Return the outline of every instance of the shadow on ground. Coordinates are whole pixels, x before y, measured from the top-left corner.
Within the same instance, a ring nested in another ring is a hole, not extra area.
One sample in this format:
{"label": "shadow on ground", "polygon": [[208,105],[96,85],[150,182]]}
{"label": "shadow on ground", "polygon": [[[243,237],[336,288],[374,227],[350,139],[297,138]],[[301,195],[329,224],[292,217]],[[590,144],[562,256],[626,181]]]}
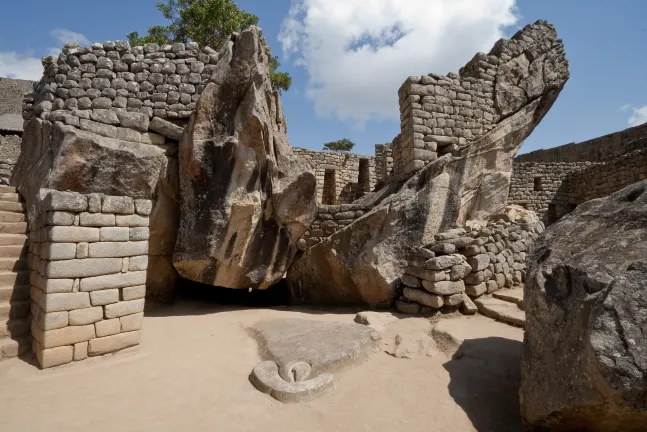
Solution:
{"label": "shadow on ground", "polygon": [[519,407],[520,367],[522,347],[522,342],[496,337],[465,340],[452,359],[443,365],[450,375],[449,394],[465,412],[479,432],[513,432],[522,431]]}
{"label": "shadow on ground", "polygon": [[291,304],[291,297],[287,283],[284,279],[265,290],[233,289],[208,285],[192,281],[181,279],[176,288],[175,302],[168,304],[159,303],[153,300],[146,300],[146,316],[160,317],[167,316],[192,315],[200,315],[245,309],[264,308],[280,310],[293,310],[314,315],[334,313],[352,313],[364,310],[353,308],[323,308],[307,307]]}

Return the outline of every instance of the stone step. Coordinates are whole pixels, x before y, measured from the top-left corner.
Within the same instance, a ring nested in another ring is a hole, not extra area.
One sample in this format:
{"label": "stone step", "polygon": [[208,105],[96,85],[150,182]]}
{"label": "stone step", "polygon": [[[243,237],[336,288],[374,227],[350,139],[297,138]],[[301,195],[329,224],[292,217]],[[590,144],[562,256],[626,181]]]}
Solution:
{"label": "stone step", "polygon": [[30,322],[28,318],[22,318],[18,319],[12,319],[8,321],[0,321],[0,339],[10,338],[14,339],[22,337],[29,335],[30,331]]}
{"label": "stone step", "polygon": [[0,211],[23,213],[25,210],[25,206],[23,203],[19,202],[14,202],[0,201]]}
{"label": "stone step", "polygon": [[28,300],[29,299],[30,285],[25,283],[24,285],[14,286],[0,286],[0,302],[12,302]]}
{"label": "stone step", "polygon": [[27,336],[21,338],[0,340],[0,360],[9,358],[16,357],[25,353],[30,350],[31,344],[31,337]]}
{"label": "stone step", "polygon": [[492,294],[493,297],[504,301],[516,304],[522,311],[524,308],[524,295],[523,288],[514,288],[512,289],[502,289],[497,291]]}
{"label": "stone step", "polygon": [[0,271],[20,271],[27,270],[28,264],[26,260],[18,260],[15,258],[6,258],[0,257]]}
{"label": "stone step", "polygon": [[0,246],[21,246],[26,245],[28,240],[28,236],[24,234],[12,234],[0,233]]}
{"label": "stone step", "polygon": [[4,287],[8,286],[27,285],[29,284],[29,271],[9,272],[11,271],[0,271],[0,286]]}
{"label": "stone step", "polygon": [[27,249],[28,249],[26,245],[22,246],[17,245],[11,246],[0,246],[0,258],[8,258],[19,259],[27,254]]}
{"label": "stone step", "polygon": [[0,193],[17,193],[17,191],[14,187],[8,186],[3,186],[0,186]]}
{"label": "stone step", "polygon": [[525,324],[525,312],[519,309],[515,304],[502,300],[488,296],[483,296],[474,300],[474,302],[477,306],[480,313],[488,317],[523,327]]}
{"label": "stone step", "polygon": [[31,303],[28,299],[27,301],[5,302],[0,302],[0,322],[5,322],[8,320],[15,319],[24,318],[28,316],[30,311]]}
{"label": "stone step", "polygon": [[17,234],[23,234],[27,233],[27,222],[14,222],[10,223],[4,222],[6,223],[0,223],[0,233]]}
{"label": "stone step", "polygon": [[24,213],[11,212],[7,212],[3,211],[0,210],[0,223],[5,222],[21,222],[25,221],[25,217]]}
{"label": "stone step", "polygon": [[21,198],[19,194],[17,193],[0,193],[0,201],[13,202],[21,202]]}

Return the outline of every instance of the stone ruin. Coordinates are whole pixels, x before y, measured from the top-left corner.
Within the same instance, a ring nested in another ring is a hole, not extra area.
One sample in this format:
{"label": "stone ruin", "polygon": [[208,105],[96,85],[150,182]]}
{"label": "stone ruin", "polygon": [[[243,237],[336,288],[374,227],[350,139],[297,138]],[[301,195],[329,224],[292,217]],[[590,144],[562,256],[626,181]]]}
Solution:
{"label": "stone ruin", "polygon": [[[596,265],[577,258],[544,258],[543,250],[581,217],[606,217],[609,208],[601,204],[584,205],[543,234],[548,226],[590,199],[602,197],[644,178],[644,128],[636,128],[598,140],[512,158],[555,101],[570,76],[564,48],[551,24],[539,21],[496,43],[488,54],[479,53],[456,74],[409,77],[399,89],[401,132],[388,144],[377,144],[374,157],[293,149],[288,142],[280,98],[269,82],[269,47],[255,26],[232,36],[219,52],[192,44],[131,46],[122,40],[83,47],[69,42],[58,57],[43,57],[44,76],[24,98],[22,148],[10,181],[21,197],[2,189],[7,200],[24,201],[27,222],[3,223],[3,232],[28,232],[28,257],[15,263],[15,287],[25,311],[6,325],[14,344],[2,343],[3,358],[32,349],[43,369],[136,346],[140,341],[145,298],[172,301],[177,282],[184,279],[215,287],[264,290],[285,278],[295,304],[393,307],[407,314],[461,309],[466,314],[486,311],[490,293],[526,284],[530,313],[523,375],[536,382],[544,342],[536,334],[555,331],[544,310],[556,294],[541,279],[552,273],[563,287],[565,274]],[[249,379],[259,389],[286,403],[310,399],[334,387],[333,370],[368,356],[379,337],[368,329],[277,321],[260,323],[253,329],[267,360],[256,365]],[[577,422],[577,408],[564,408],[541,388],[521,395],[525,422],[543,428],[547,417]],[[615,346],[600,336],[594,347],[602,376],[625,374],[610,359]],[[644,266],[631,255],[612,270],[628,272],[619,292],[624,296]],[[351,343],[342,357],[326,350],[330,334],[354,334],[362,344]],[[636,381],[608,379],[619,396],[634,406],[642,393],[621,390]],[[614,199],[641,203],[640,192],[618,192]],[[604,312],[591,328],[608,330],[610,312]],[[609,400],[584,391],[576,396],[608,405]],[[610,418],[625,409],[616,397]],[[509,322],[522,326],[526,319],[510,315]],[[632,378],[645,372],[636,359]],[[13,211],[23,211],[21,202],[11,202]],[[622,313],[635,313],[629,300]],[[294,344],[302,348],[303,356],[294,356]],[[18,279],[30,287],[25,297]],[[636,356],[629,346],[621,357]],[[609,288],[606,278],[594,283]],[[560,346],[559,334],[549,342]]]}

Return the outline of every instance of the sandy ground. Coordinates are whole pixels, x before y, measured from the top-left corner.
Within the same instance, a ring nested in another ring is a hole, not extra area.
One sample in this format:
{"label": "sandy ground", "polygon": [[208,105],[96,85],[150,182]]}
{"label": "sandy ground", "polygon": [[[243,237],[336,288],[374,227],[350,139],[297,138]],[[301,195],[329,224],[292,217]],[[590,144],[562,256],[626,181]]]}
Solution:
{"label": "sandy ground", "polygon": [[[168,307],[156,307],[146,312],[142,345],[137,349],[42,371],[21,358],[0,362],[0,431],[179,431],[333,431],[388,432],[407,431],[517,431],[521,429],[518,411],[518,363],[523,331],[479,317],[441,320],[442,325],[460,339],[467,338],[455,359],[439,350],[410,359],[395,358],[383,352],[376,354],[363,364],[337,374],[338,384],[335,391],[309,403],[287,406],[254,389],[248,381],[249,372],[259,360],[255,342],[244,329],[263,317],[284,317],[353,321],[354,313],[335,314],[281,309],[233,309],[185,300]],[[500,368],[507,362],[513,366]]]}

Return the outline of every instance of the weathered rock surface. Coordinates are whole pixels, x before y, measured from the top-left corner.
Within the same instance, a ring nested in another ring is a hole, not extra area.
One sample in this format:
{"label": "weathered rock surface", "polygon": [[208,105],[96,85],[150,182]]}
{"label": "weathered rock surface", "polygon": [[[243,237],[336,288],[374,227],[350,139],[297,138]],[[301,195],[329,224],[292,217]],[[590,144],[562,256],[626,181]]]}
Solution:
{"label": "weathered rock surface", "polygon": [[644,431],[647,424],[647,258],[647,181],[642,181],[604,198],[587,202],[549,228],[537,241],[530,255],[524,295],[526,315],[526,328],[522,366],[521,407],[522,417],[529,430]]}
{"label": "weathered rock surface", "polygon": [[256,365],[250,376],[250,381],[258,390],[271,395],[276,399],[283,402],[306,402],[334,388],[334,378],[329,372],[342,370],[363,361],[379,349],[380,334],[368,326],[327,321],[292,319],[261,320],[251,328],[250,332],[258,341],[260,357],[266,360]]}
{"label": "weathered rock surface", "polygon": [[253,27],[242,32],[226,44],[219,56],[219,61],[181,138],[180,149],[181,222],[174,254],[174,264],[181,276],[203,283],[232,288],[267,288],[283,276],[298,250],[297,243],[316,216],[316,183],[314,174],[292,151],[287,139],[285,122],[278,93],[273,91],[270,83],[268,63],[269,49],[258,28]]}
{"label": "weathered rock surface", "polygon": [[[316,304],[367,304],[374,307],[388,306],[394,301],[396,283],[405,271],[408,247],[431,244],[435,234],[464,224],[471,219],[484,219],[503,210],[507,197],[513,158],[522,144],[553,104],[568,78],[568,64],[564,56],[564,49],[553,28],[546,24],[534,29],[530,25],[511,39],[498,42],[490,53],[490,57],[496,57],[500,75],[506,79],[505,85],[496,86],[494,98],[498,101],[501,118],[489,132],[474,138],[452,154],[448,153],[428,164],[404,183],[392,183],[381,190],[366,196],[356,202],[373,209],[300,255],[290,269],[288,279],[293,296],[297,301]],[[520,67],[505,64],[502,53],[511,47],[508,51],[523,50],[524,61]],[[468,80],[478,69],[478,56],[460,72]],[[542,66],[544,74],[534,73],[540,62],[551,66]]]}
{"label": "weathered rock surface", "polygon": [[53,124],[34,117],[28,122],[23,137],[21,154],[12,176],[12,181],[26,201],[29,218],[36,214],[31,207],[35,206],[39,189],[45,188],[83,193],[102,193],[108,195],[148,199],[152,198],[156,189],[159,177],[166,164],[164,151],[154,146],[130,142],[104,137],[57,122]]}

